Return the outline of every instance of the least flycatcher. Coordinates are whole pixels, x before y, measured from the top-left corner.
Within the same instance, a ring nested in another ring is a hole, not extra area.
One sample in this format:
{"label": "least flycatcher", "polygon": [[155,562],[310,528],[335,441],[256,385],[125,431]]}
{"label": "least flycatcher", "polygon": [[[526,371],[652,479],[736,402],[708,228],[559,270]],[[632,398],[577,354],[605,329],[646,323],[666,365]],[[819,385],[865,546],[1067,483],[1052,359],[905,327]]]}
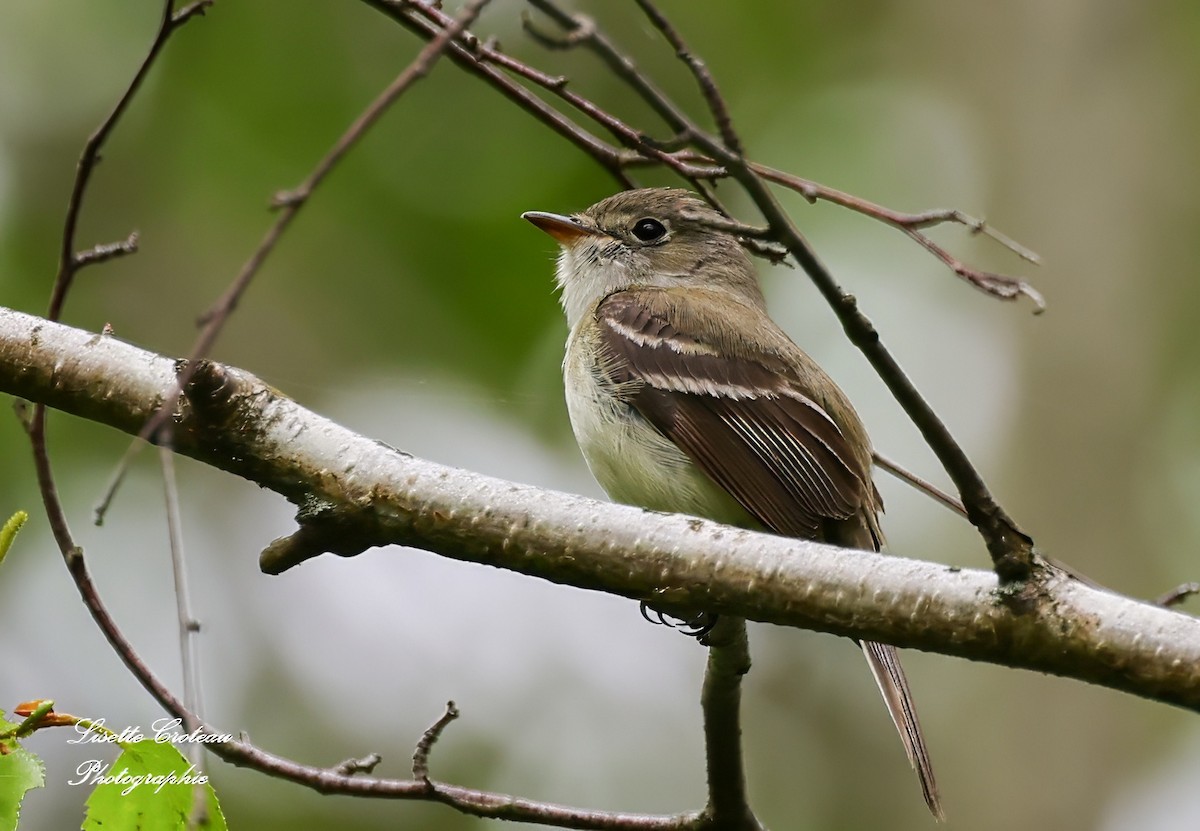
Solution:
{"label": "least flycatcher", "polygon": [[[877,550],[884,544],[877,517],[883,505],[871,477],[872,452],[865,428],[841,389],[769,318],[753,264],[735,236],[718,229],[723,217],[698,197],[684,190],[663,188],[622,192],[572,216],[535,211],[522,215],[561,244],[556,277],[570,332],[563,366],[566,399],[573,430],[591,472],[613,500],[655,510],[685,513],[731,524],[853,548]],[[904,671],[893,646],[862,640],[862,648],[934,816],[942,817],[937,788]]]}

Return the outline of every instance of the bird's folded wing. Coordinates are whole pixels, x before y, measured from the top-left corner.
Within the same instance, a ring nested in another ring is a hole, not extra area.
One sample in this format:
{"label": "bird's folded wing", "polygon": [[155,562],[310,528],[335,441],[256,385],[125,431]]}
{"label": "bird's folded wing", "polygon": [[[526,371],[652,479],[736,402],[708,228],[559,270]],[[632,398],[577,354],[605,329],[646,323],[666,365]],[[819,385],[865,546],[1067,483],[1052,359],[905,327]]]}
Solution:
{"label": "bird's folded wing", "polygon": [[782,355],[756,349],[718,327],[703,325],[704,304],[688,304],[687,295],[647,289],[623,291],[606,298],[597,308],[601,367],[613,383],[626,391],[627,401],[757,519],[776,533],[820,539],[823,519],[847,519],[859,511],[870,488],[869,479],[839,427],[800,386],[795,367]]}

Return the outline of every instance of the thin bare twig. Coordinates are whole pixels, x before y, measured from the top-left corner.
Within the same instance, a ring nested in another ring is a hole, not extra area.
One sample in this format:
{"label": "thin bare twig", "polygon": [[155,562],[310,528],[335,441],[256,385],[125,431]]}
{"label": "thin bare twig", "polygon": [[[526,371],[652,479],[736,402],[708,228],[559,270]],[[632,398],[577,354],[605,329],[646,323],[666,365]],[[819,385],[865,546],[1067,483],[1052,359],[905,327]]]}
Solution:
{"label": "thin bare twig", "polygon": [[725,147],[729,152],[738,156],[744,155],[741,141],[734,128],[728,105],[719,91],[717,84],[705,62],[689,48],[678,31],[650,0],[635,0],[648,18],[675,50],[676,55],[687,65],[693,75],[717,126]]}
{"label": "thin bare twig", "polygon": [[592,19],[568,13],[551,0],[528,0],[529,4],[545,14],[568,33],[564,44],[568,46],[581,45],[588,48],[601,59],[614,74],[637,91],[639,95],[666,124],[671,132],[683,142],[690,141],[691,137],[690,119],[671,99],[655,87],[650,79],[641,72],[631,57],[621,52]]}
{"label": "thin bare twig", "polygon": [[1007,275],[977,269],[967,265],[931,240],[927,235],[904,227],[903,232],[931,253],[971,286],[988,295],[1003,300],[1015,300],[1022,296],[1028,297],[1034,304],[1033,314],[1042,314],[1046,308],[1046,303],[1043,296],[1027,282]]}
{"label": "thin bare twig", "polygon": [[[622,168],[639,154],[631,152],[626,153],[602,141],[572,121],[481,57],[494,47],[476,40],[474,46],[452,43],[446,54],[459,67],[483,79],[520,108],[532,115],[551,130],[570,141],[595,160],[625,187],[633,186]],[[412,13],[413,4],[407,0],[361,0],[427,41],[440,30],[433,21]]]}
{"label": "thin bare twig", "polygon": [[114,467],[97,503],[93,507],[93,524],[99,527],[103,525],[107,512],[110,507],[134,460],[147,443],[144,439],[136,437],[126,448],[121,458]]}
{"label": "thin bare twig", "polygon": [[972,234],[987,236],[1031,264],[1041,265],[1040,255],[991,226],[985,219],[976,218],[956,209],[933,209],[916,213],[907,213],[891,211],[881,206],[876,207],[890,217],[890,221],[894,224],[915,229],[922,229],[944,224],[958,224],[967,227]]}
{"label": "thin bare twig", "polygon": [[98,244],[89,249],[78,252],[74,255],[75,270],[88,266],[136,253],[138,249],[139,239],[138,231],[130,232],[127,239],[110,243]]}
{"label": "thin bare twig", "polygon": [[1154,600],[1154,604],[1166,608],[1172,607],[1181,603],[1188,598],[1194,595],[1200,594],[1200,582],[1187,582],[1161,595]]}
{"label": "thin bare twig", "polygon": [[[148,52],[113,109],[86,141],[78,162],[65,216],[63,233],[60,245],[58,269],[49,304],[47,319],[58,320],[75,276],[82,268],[136,252],[140,237],[135,230],[124,242],[96,246],[75,254],[75,238],[84,197],[96,166],[100,160],[100,151],[136,94],[167,41],[180,27],[194,17],[202,15],[214,0],[196,0],[178,11],[174,0],[165,0],[159,26]],[[110,494],[123,477],[123,469],[132,455],[128,450],[118,467],[118,473],[110,487]],[[104,511],[112,496],[106,496],[96,511],[96,525],[102,524]],[[34,418],[44,418],[43,408],[35,407]]]}
{"label": "thin bare twig", "polygon": [[[163,485],[178,623],[185,706],[191,715],[203,713],[198,637],[201,625],[192,613],[182,529],[182,521],[173,451],[166,447],[160,447],[159,454],[163,477]],[[207,789],[199,782],[193,786],[192,808],[188,820],[188,828],[200,828],[207,821],[208,813]],[[186,752],[188,760],[199,769],[203,758],[203,743],[189,743]],[[185,730],[190,734],[201,726],[197,718],[184,721]]]}
{"label": "thin bare twig", "polygon": [[[281,237],[313,192],[382,115],[413,83],[426,77],[454,39],[474,20],[490,0],[469,0],[456,18],[448,19],[445,28],[430,40],[417,56],[344,132],[301,184],[292,191],[276,194],[272,204],[280,210],[277,218],[229,287],[203,316],[204,328],[190,351],[188,361],[191,366],[207,355],[229,316],[236,308],[243,294]],[[164,425],[173,407],[173,401],[169,401],[148,425],[143,438],[148,438]],[[186,369],[179,380],[173,395],[177,396],[191,375]]]}
{"label": "thin bare twig", "polygon": [[873,451],[873,458],[877,466],[920,491],[926,494],[961,517],[966,518],[967,512],[961,501],[905,468],[893,460],[877,451]]}
{"label": "thin bare twig", "polygon": [[[194,713],[203,713],[201,682],[197,638],[201,630],[201,623],[193,614],[188,581],[182,529],[182,521],[173,451],[162,446],[159,450],[160,464],[162,469],[170,551],[173,575],[182,662],[184,693],[184,704]],[[196,724],[185,724],[188,732],[196,728]]]}
{"label": "thin bare twig", "polygon": [[[523,11],[521,15],[522,26],[525,32],[546,49],[555,50],[567,50],[576,46],[596,33],[596,24],[593,18],[582,13],[571,16],[563,15],[558,21],[560,26],[567,30],[564,34],[558,35],[545,32],[536,26],[528,14]],[[538,5],[534,0],[530,0],[531,5]]]}
{"label": "thin bare twig", "polygon": [[[929,496],[961,517],[967,517],[967,512],[961,501],[877,451],[873,451],[873,458],[877,466],[913,487]],[[1046,564],[1095,589],[1105,591],[1109,589],[1072,566],[1054,558],[1044,557]],[[1158,605],[1171,605],[1160,602],[1169,595],[1165,595],[1157,601]]]}
{"label": "thin bare twig", "polygon": [[445,729],[450,723],[459,717],[460,713],[453,701],[448,701],[444,711],[437,721],[428,728],[417,743],[413,757],[412,770],[413,778],[432,788],[432,784],[429,777],[429,756],[434,745],[438,740]]}
{"label": "thin bare twig", "polygon": [[371,753],[366,756],[358,758],[349,758],[338,764],[334,769],[337,773],[349,776],[361,773],[371,774],[382,761],[382,756],[377,753]]}
{"label": "thin bare twig", "polygon": [[[762,164],[752,163],[754,170],[767,179],[795,190],[811,202],[826,201],[849,209],[897,227],[918,230],[949,223],[962,225],[968,228],[972,234],[983,234],[995,240],[1018,256],[1036,265],[1041,263],[1039,255],[995,229],[984,220],[975,218],[956,209],[936,209],[914,213],[900,212],[833,188]],[[693,160],[706,161],[705,157],[696,154]]]}
{"label": "thin bare twig", "polygon": [[[59,320],[67,294],[78,271],[85,266],[109,259],[116,254],[105,256],[87,252],[77,255],[75,251],[77,228],[84,198],[93,173],[100,159],[100,151],[139,89],[169,37],[181,26],[193,17],[204,13],[213,0],[198,0],[176,13],[174,0],[164,2],[159,27],[148,52],[125,90],[109,114],[87,139],[77,164],[76,172],[68,202],[59,252],[58,269],[48,308],[47,319]],[[132,241],[136,248],[136,237]]]}
{"label": "thin bare twig", "polygon": [[[502,52],[496,44],[480,43],[475,37],[463,34],[468,43],[465,47],[477,60],[493,63],[552,92],[604,128],[627,147],[635,148],[637,153],[672,168],[687,180],[693,181],[710,177],[719,172],[710,166],[696,165],[663,150],[647,140],[645,135],[586,98],[568,89],[566,79],[561,76],[550,76]],[[428,26],[443,27],[447,19],[444,13],[430,6],[418,5],[413,13],[425,19]],[[605,158],[620,171],[629,161],[616,149],[603,149],[597,159]],[[576,126],[573,136],[577,140],[581,134]],[[421,27],[421,21],[413,21],[411,14],[408,19]],[[586,145],[585,150],[592,152],[594,148]]]}
{"label": "thin bare twig", "polygon": [[751,168],[765,179],[795,190],[811,202],[819,200],[846,207],[899,229],[947,266],[959,277],[981,291],[999,299],[1012,300],[1022,296],[1030,298],[1035,305],[1034,314],[1045,311],[1046,305],[1041,294],[1026,282],[1017,278],[972,268],[951,255],[947,250],[922,233],[922,229],[945,223],[963,224],[974,234],[983,233],[1028,261],[1036,264],[1040,262],[1038,255],[992,228],[983,221],[953,209],[932,210],[919,213],[898,212],[860,198],[761,164],[751,163]]}

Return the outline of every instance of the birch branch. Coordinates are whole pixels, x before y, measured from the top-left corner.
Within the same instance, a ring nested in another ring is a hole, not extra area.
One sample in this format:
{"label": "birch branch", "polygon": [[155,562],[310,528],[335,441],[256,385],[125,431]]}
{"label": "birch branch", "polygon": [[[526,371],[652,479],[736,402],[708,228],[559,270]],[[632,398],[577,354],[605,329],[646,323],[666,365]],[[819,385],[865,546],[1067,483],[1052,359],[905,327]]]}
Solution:
{"label": "birch branch", "polygon": [[[1040,562],[1031,580],[999,587],[995,574],[744,531],[685,516],[658,514],[501,480],[419,459],[357,434],[305,409],[243,370],[207,362],[197,366],[175,413],[174,450],[269,488],[299,505],[297,531],[270,544],[262,554],[263,570],[275,574],[327,551],[350,557],[373,545],[400,544],[566,584],[652,602],[657,607],[703,608],[750,619],[856,637],[1074,678],[1200,711],[1200,620],[1087,586]],[[0,307],[0,390],[136,435],[170,391],[182,364],[105,335],[94,334]]]}

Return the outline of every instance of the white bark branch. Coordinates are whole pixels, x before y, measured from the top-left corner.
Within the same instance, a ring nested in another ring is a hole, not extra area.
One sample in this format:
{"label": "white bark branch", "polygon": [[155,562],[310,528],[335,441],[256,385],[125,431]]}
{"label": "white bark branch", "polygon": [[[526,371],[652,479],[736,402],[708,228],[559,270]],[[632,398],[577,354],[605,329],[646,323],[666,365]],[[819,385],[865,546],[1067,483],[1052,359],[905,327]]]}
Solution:
{"label": "white bark branch", "polygon": [[[370,546],[398,543],[571,585],[650,601],[658,607],[702,609],[1067,676],[1200,711],[1200,620],[1086,586],[1048,567],[1040,567],[1033,582],[999,588],[994,574],[744,531],[684,516],[658,514],[513,483],[418,459],[352,432],[296,404],[246,372],[212,363],[199,367],[181,402],[173,439],[176,451],[274,489],[298,505],[299,531],[268,546],[261,557],[264,570],[276,573],[327,550],[350,556]],[[120,341],[0,308],[0,390],[135,434],[174,384],[176,362]]]}

